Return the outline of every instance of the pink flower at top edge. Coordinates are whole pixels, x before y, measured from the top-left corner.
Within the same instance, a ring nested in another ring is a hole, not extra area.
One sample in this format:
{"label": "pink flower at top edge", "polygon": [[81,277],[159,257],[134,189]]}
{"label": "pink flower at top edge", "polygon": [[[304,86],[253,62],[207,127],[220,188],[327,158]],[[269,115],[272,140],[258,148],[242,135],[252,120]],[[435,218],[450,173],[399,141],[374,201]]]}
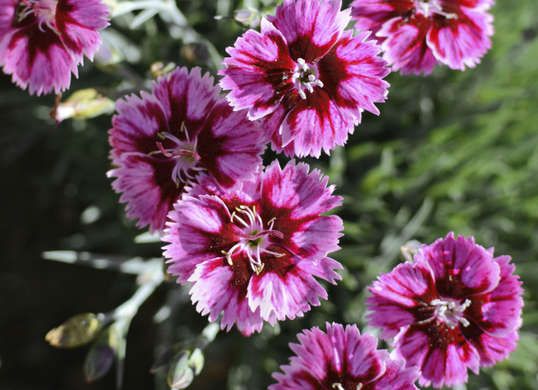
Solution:
{"label": "pink flower at top edge", "polygon": [[361,334],[358,328],[354,325],[343,326],[339,324],[331,324],[327,323],[325,332],[316,327],[309,330],[305,330],[297,336],[299,343],[289,345],[295,355],[290,360],[289,364],[281,367],[282,372],[275,373],[273,376],[277,383],[270,386],[268,390],[416,390],[415,382],[419,373],[413,368],[405,368],[403,361],[391,359],[386,351],[377,349],[377,341],[373,336]]}
{"label": "pink flower at top edge", "polygon": [[341,204],[341,198],[332,194],[334,188],[328,185],[328,179],[317,170],[310,171],[306,164],[289,163],[282,169],[276,161],[264,170],[228,189],[218,187],[208,179],[192,189],[193,196],[187,196],[177,202],[170,214],[163,241],[169,244],[164,247],[164,255],[169,266],[167,271],[177,277],[179,283],[191,283],[190,295],[200,314],[209,316],[210,321],[220,320],[221,327],[229,330],[235,324],[245,336],[260,331],[265,320],[273,325],[278,321],[300,317],[312,307],[320,304],[320,299],[327,299],[327,292],[315,278],[335,284],[341,277],[335,272],[342,267],[339,263],[328,257],[329,253],[339,249],[338,243],[343,227],[340,217],[323,215]]}
{"label": "pink flower at top edge", "polygon": [[224,60],[225,68],[222,72],[221,86],[228,91],[228,100],[236,110],[247,110],[251,120],[264,118],[274,149],[290,156],[320,156],[322,150],[328,153],[337,146],[346,144],[348,136],[361,121],[361,115],[364,109],[377,115],[379,111],[375,104],[386,101],[389,84],[382,79],[390,72],[385,63],[379,56],[380,49],[374,41],[368,40],[369,32],[361,32],[356,35],[344,29],[350,20],[350,10],[341,11],[341,0],[284,0],[283,4],[277,7],[276,14],[262,21],[261,32],[250,30],[236,41],[235,46],[226,50],[230,56]]}
{"label": "pink flower at top edge", "polygon": [[108,25],[108,7],[100,0],[0,0],[0,65],[5,73],[12,76],[13,82],[22,89],[28,89],[30,94],[40,95],[52,92],[59,93],[69,88],[71,80],[71,73],[78,77],[78,67],[86,56],[91,60],[102,42],[98,33]]}
{"label": "pink flower at top edge", "polygon": [[383,337],[387,339],[395,337],[395,347],[397,354],[406,360],[408,366],[417,366],[421,371],[420,385],[439,387],[463,384],[468,380],[468,368],[476,374],[481,366],[490,366],[504,359],[516,348],[523,304],[521,283],[508,256],[494,257],[492,248],[488,250],[475,243],[474,238],[456,237],[451,233],[431,244],[421,247],[414,257],[414,262],[400,264],[392,271],[379,277],[370,288],[371,296],[367,302],[370,312],[369,317],[371,325],[381,328]]}
{"label": "pink flower at top edge", "polygon": [[113,126],[110,132],[111,158],[115,168],[108,173],[114,178],[113,187],[121,195],[120,202],[125,203],[128,217],[137,220],[139,229],[148,226],[152,231],[164,229],[167,214],[173,207],[174,202],[181,196],[203,175],[210,175],[221,186],[230,187],[238,180],[256,171],[261,164],[260,156],[265,146],[266,139],[257,123],[249,121],[243,113],[234,113],[224,99],[219,96],[219,91],[208,74],[203,75],[197,67],[190,72],[185,68],[179,68],[156,81],[151,92],[142,92],[140,96],[132,95],[117,102],[117,114],[113,119]]}
{"label": "pink flower at top edge", "polygon": [[494,0],[355,0],[352,5],[353,15],[359,28],[373,31],[383,47],[384,57],[394,70],[399,70],[404,74],[430,74],[438,62],[454,69],[461,70],[476,66],[491,46],[491,37],[493,33],[493,16],[488,12]]}

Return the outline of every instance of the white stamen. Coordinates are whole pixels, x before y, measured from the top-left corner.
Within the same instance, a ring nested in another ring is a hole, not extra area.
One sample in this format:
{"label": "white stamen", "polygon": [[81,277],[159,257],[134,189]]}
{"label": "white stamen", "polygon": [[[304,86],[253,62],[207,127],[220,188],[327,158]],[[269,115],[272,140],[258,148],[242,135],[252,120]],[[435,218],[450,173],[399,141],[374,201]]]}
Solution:
{"label": "white stamen", "polygon": [[458,18],[457,14],[452,13],[448,13],[443,10],[442,3],[438,0],[415,0],[415,6],[418,12],[422,13],[426,17],[430,17],[435,15],[439,15],[444,17],[447,19],[456,19]]}
{"label": "white stamen", "polygon": [[[186,184],[195,180],[196,175],[200,172],[205,171],[205,169],[197,165],[200,157],[197,153],[197,140],[191,141],[187,130],[184,123],[181,123],[179,131],[185,135],[185,140],[181,140],[176,136],[166,131],[160,132],[156,136],[161,140],[156,142],[157,149],[148,155],[162,155],[163,157],[176,161],[171,174],[172,181],[178,186],[182,183]],[[166,140],[173,145],[167,149],[163,144]]]}
{"label": "white stamen", "polygon": [[465,319],[464,313],[468,307],[472,304],[471,300],[467,299],[461,304],[456,301],[439,299],[435,299],[430,302],[430,306],[435,307],[433,319],[438,319],[446,324],[449,328],[453,329],[461,323],[465,328],[471,324],[466,317]]}
{"label": "white stamen", "polygon": [[291,80],[294,85],[297,92],[301,99],[306,100],[307,96],[305,90],[309,93],[313,93],[315,87],[323,88],[324,86],[323,82],[317,78],[319,77],[317,65],[313,64],[311,65],[307,64],[303,58],[299,58],[297,61],[296,67],[292,75]]}
{"label": "white stamen", "polygon": [[[236,224],[241,230],[240,239],[227,251],[221,251],[225,257],[228,264],[233,267],[232,256],[237,252],[244,252],[248,259],[252,270],[258,275],[263,271],[265,265],[261,256],[265,254],[279,258],[285,255],[268,249],[272,245],[271,236],[282,238],[282,233],[273,229],[277,218],[271,218],[265,227],[262,219],[255,206],[249,207],[242,205],[238,207],[231,213],[225,203],[219,198],[220,202],[227,210],[231,222]],[[239,216],[238,214],[242,214],[246,219]]]}

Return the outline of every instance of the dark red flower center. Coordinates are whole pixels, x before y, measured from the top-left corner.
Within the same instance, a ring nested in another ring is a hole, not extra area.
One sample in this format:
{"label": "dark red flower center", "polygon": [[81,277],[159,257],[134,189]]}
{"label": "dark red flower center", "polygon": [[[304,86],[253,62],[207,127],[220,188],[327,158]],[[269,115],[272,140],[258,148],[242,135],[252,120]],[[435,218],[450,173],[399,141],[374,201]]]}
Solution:
{"label": "dark red flower center", "polygon": [[307,97],[306,93],[312,93],[316,87],[323,88],[324,84],[319,78],[319,73],[318,69],[317,64],[307,64],[303,58],[298,58],[295,68],[291,75],[291,80],[297,92],[304,101]]}
{"label": "dark red flower center", "polygon": [[17,11],[17,22],[21,22],[31,15],[34,15],[37,21],[40,30],[44,31],[45,27],[49,28],[51,30],[56,32],[55,22],[58,0],[21,0],[19,3],[19,7]]}
{"label": "dark red flower center", "polygon": [[285,255],[268,248],[274,246],[272,238],[283,238],[283,234],[274,229],[275,218],[272,218],[265,223],[254,206],[247,206],[241,205],[234,210],[230,215],[230,221],[239,228],[238,241],[227,251],[223,251],[229,265],[233,265],[233,261],[232,257],[235,253],[240,252],[246,254],[253,271],[258,275],[262,272],[265,266],[262,257],[266,254],[276,257],[281,257]]}
{"label": "dark red flower center", "polygon": [[196,173],[205,169],[198,165],[201,158],[197,151],[197,138],[191,140],[188,132],[183,123],[181,126],[181,133],[185,135],[185,139],[181,139],[177,137],[169,132],[159,132],[157,135],[158,139],[156,142],[157,149],[149,154],[154,155],[160,155],[175,162],[172,171],[171,177],[176,185],[190,182],[195,179]]}
{"label": "dark red flower center", "polygon": [[449,12],[443,9],[442,0],[414,0],[415,4],[415,8],[416,12],[423,15],[428,18],[436,15],[441,16],[447,19],[453,19],[458,18],[456,14]]}

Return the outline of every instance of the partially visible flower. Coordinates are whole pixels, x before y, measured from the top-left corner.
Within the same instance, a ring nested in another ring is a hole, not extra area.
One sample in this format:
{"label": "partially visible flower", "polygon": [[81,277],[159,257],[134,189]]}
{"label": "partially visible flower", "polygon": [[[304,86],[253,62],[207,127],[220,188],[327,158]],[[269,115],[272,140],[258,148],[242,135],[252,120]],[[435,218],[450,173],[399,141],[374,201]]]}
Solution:
{"label": "partially visible flower", "polygon": [[384,61],[378,56],[380,49],[374,41],[368,40],[369,33],[361,32],[354,36],[352,31],[343,31],[350,20],[350,10],[341,11],[341,0],[285,0],[276,10],[276,15],[262,20],[260,33],[250,30],[237,40],[234,47],[226,49],[230,56],[224,60],[225,68],[222,72],[221,86],[228,91],[228,99],[236,110],[248,110],[249,119],[264,119],[275,150],[284,152],[289,156],[320,156],[322,150],[328,153],[338,145],[344,145],[350,133],[361,120],[361,115],[364,110],[380,114],[375,104],[385,101],[389,84],[382,79],[389,73]]}
{"label": "partially visible flower", "polygon": [[78,65],[82,64],[85,56],[92,60],[101,42],[99,32],[108,25],[108,7],[100,0],[0,0],[0,65],[5,73],[12,76],[12,81],[22,89],[28,88],[30,94],[40,95],[54,91],[58,93],[69,88],[72,73],[78,77]]}
{"label": "partially visible flower", "polygon": [[387,339],[395,337],[396,352],[411,366],[418,366],[422,371],[420,383],[426,386],[431,384],[435,387],[453,386],[465,383],[468,379],[467,368],[478,374],[480,366],[490,366],[506,358],[516,347],[523,303],[521,283],[508,256],[493,257],[493,249],[488,250],[475,243],[474,238],[456,237],[451,233],[444,238],[420,248],[414,257],[414,262],[400,264],[391,272],[380,277],[370,289],[372,295],[368,300],[370,324],[381,328],[383,337]]}
{"label": "partially visible flower", "polygon": [[275,373],[273,376],[277,383],[269,386],[269,390],[411,390],[416,389],[415,382],[418,374],[414,368],[405,368],[402,361],[391,359],[386,351],[377,349],[377,341],[373,336],[361,334],[358,328],[354,325],[343,326],[339,324],[331,324],[327,323],[325,332],[316,327],[304,331],[298,335],[299,344],[290,344],[290,348],[296,354],[290,360],[290,364],[281,367],[282,373]]}
{"label": "partially visible flower", "polygon": [[221,327],[229,330],[235,324],[243,334],[248,335],[261,330],[264,320],[273,325],[279,320],[294,319],[320,304],[320,299],[327,299],[327,293],[315,277],[334,283],[341,278],[335,271],[341,268],[341,264],[326,256],[339,248],[338,242],[343,226],[340,217],[322,215],[340,205],[342,198],[332,195],[333,186],[327,186],[328,179],[317,170],[310,172],[307,165],[290,163],[283,169],[275,162],[265,170],[229,189],[218,188],[208,180],[191,190],[194,196],[187,196],[177,202],[169,217],[163,240],[169,244],[164,247],[164,256],[168,259],[169,273],[178,277],[180,283],[192,283],[190,295],[200,314],[209,315],[210,322],[220,318]]}
{"label": "partially visible flower", "polygon": [[382,44],[384,57],[394,70],[399,70],[404,74],[429,74],[439,62],[453,69],[463,70],[467,67],[475,67],[491,46],[490,38],[493,34],[493,16],[488,12],[494,0],[355,0],[352,5],[353,15],[359,28],[373,31]]}
{"label": "partially visible flower", "polygon": [[142,92],[140,96],[132,95],[117,103],[118,114],[113,118],[113,126],[110,132],[111,158],[116,168],[108,173],[116,179],[113,183],[114,190],[122,194],[120,201],[127,204],[127,215],[138,221],[137,226],[141,228],[149,225],[152,230],[160,230],[164,227],[167,213],[171,210],[174,203],[198,178],[200,174],[212,175],[221,186],[232,186],[236,180],[247,176],[258,168],[261,163],[260,155],[265,145],[265,139],[257,123],[249,121],[244,114],[233,112],[225,100],[219,97],[219,91],[208,74],[202,76],[199,67],[190,72],[185,68],[179,68],[156,81],[150,93]]}

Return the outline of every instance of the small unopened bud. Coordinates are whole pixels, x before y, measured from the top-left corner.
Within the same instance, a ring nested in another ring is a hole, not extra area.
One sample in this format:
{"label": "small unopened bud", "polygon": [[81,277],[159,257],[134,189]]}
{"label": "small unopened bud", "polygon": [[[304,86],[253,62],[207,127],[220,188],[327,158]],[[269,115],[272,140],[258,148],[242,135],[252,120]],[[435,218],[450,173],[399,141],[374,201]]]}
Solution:
{"label": "small unopened bud", "polygon": [[405,260],[411,262],[413,261],[415,255],[423,244],[418,241],[414,240],[410,240],[412,241],[409,241],[400,248],[401,253]]}
{"label": "small unopened bud", "polygon": [[122,343],[122,336],[118,331],[117,327],[113,324],[102,331],[87,354],[84,364],[84,372],[87,382],[91,383],[101,378],[108,373],[114,362],[119,357],[118,350]]}
{"label": "small unopened bud", "polygon": [[256,28],[260,23],[261,19],[259,11],[249,8],[241,9],[235,11],[234,15],[234,19],[239,23],[248,27],[252,28]]}
{"label": "small unopened bud", "polygon": [[77,91],[70,96],[66,101],[62,102],[58,98],[50,116],[58,123],[70,118],[77,119],[90,119],[105,114],[110,114],[114,111],[115,103],[110,99],[102,96],[94,89],[90,88]]}
{"label": "small unopened bud", "polygon": [[171,62],[165,65],[164,63],[160,62],[156,62],[151,65],[150,69],[151,77],[155,79],[156,79],[169,73],[176,68],[176,64]]}
{"label": "small unopened bud", "polygon": [[103,325],[103,316],[92,313],[84,313],[75,316],[69,319],[64,323],[48,332],[45,338],[46,341],[51,345],[58,348],[75,348],[86,344],[93,340],[100,331]]}
{"label": "small unopened bud", "polygon": [[194,373],[192,369],[189,364],[189,357],[190,353],[186,351],[177,356],[176,361],[173,361],[168,372],[167,381],[172,390],[178,390],[187,388],[192,382],[194,378]]}
{"label": "small unopened bud", "polygon": [[209,51],[206,45],[199,43],[190,43],[182,46],[180,50],[180,54],[183,60],[193,64],[198,63],[203,63],[207,62],[210,56]]}

